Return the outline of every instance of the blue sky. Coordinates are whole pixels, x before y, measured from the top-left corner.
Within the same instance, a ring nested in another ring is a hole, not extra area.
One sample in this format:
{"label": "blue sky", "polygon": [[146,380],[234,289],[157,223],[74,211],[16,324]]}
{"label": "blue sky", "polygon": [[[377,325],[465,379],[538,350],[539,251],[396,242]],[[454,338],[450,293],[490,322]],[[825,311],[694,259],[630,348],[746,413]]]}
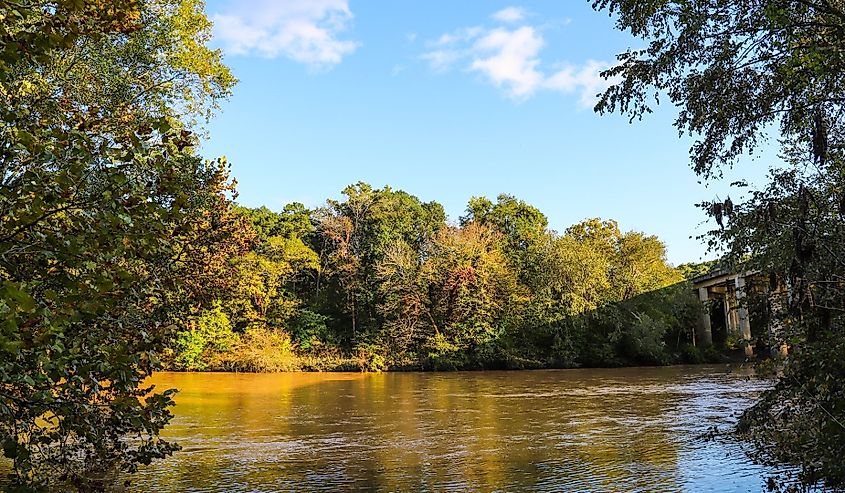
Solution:
{"label": "blue sky", "polygon": [[[593,95],[606,84],[596,73],[615,60],[615,54],[643,44],[614,28],[612,19],[590,9],[588,0],[518,2],[434,0],[208,0],[207,12],[215,23],[213,44],[224,50],[226,62],[241,81],[208,128],[210,137],[201,151],[208,157],[227,156],[239,185],[239,203],[276,209],[293,200],[317,207],[351,183],[366,181],[377,187],[387,185],[443,204],[451,219],[457,220],[470,197],[510,193],[540,208],[548,217],[552,228],[560,231],[585,217],[616,219],[624,230],[638,230],[657,235],[667,243],[669,260],[676,264],[705,257],[705,247],[693,237],[705,231],[704,218],[694,203],[726,194],[724,184],[702,185],[688,166],[689,139],[680,139],[672,124],[677,110],[664,105],[644,121],[630,124],[624,116],[592,113]],[[759,162],[742,166],[727,178],[760,173]]]}

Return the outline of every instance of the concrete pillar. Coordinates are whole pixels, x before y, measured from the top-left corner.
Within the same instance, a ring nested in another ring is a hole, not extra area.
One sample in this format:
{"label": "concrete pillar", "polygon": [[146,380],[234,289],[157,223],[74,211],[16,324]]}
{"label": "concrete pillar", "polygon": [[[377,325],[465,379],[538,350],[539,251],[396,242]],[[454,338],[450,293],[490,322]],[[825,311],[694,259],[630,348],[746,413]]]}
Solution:
{"label": "concrete pillar", "polygon": [[746,300],[745,278],[741,276],[737,276],[735,280],[736,289],[737,309],[739,336],[746,342],[745,351],[746,356],[753,356],[753,348],[750,344],[751,338],[751,332],[750,323],[747,306],[745,302]]}
{"label": "concrete pillar", "polygon": [[702,346],[708,346],[712,345],[712,334],[711,321],[709,311],[709,292],[707,287],[700,287],[698,291],[699,298],[702,303],[702,308],[700,321],[697,336],[697,342]]}

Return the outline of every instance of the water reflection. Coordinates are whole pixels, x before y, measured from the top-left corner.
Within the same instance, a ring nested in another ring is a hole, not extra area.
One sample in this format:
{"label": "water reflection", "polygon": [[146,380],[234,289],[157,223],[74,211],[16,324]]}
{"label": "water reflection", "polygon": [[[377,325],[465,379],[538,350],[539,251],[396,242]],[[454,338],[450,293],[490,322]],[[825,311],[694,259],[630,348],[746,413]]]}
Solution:
{"label": "water reflection", "polygon": [[185,448],[174,457],[142,471],[133,486],[140,491],[497,491],[760,491],[764,470],[750,463],[737,444],[705,441],[696,437],[710,427],[728,425],[764,384],[712,367],[431,374],[160,374],[154,379],[160,388],[178,387],[176,418],[166,434]]}

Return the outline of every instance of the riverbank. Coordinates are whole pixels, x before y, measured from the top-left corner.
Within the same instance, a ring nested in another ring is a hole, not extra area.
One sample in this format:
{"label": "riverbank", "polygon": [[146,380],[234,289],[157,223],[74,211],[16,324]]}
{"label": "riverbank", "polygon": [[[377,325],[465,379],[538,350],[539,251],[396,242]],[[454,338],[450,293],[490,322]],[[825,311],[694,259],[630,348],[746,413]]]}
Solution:
{"label": "riverbank", "polygon": [[734,349],[736,342],[726,338],[714,347],[703,349],[694,345],[694,330],[701,313],[701,305],[688,284],[684,282],[581,313],[549,313],[546,306],[536,306],[521,298],[500,319],[491,316],[474,321],[455,321],[423,327],[421,316],[404,319],[403,326],[391,318],[365,330],[359,325],[337,330],[329,329],[335,322],[326,315],[311,313],[309,317],[294,318],[284,325],[247,324],[221,304],[189,321],[179,332],[170,335],[169,352],[162,357],[167,369],[195,371],[277,372],[282,371],[366,371],[530,369],[596,367],[662,366],[674,364],[721,363],[727,359],[723,350]]}
{"label": "riverbank", "polygon": [[259,373],[312,372],[385,372],[517,370],[595,368],[625,368],[706,364],[738,364],[749,362],[742,350],[718,350],[712,347],[703,350],[693,346],[684,347],[682,351],[670,354],[660,363],[616,357],[603,361],[575,361],[550,358],[538,359],[500,352],[483,359],[464,356],[452,359],[435,359],[430,356],[405,355],[401,356],[384,354],[372,346],[359,347],[357,351],[344,351],[334,348],[328,348],[322,351],[307,353],[298,352],[283,340],[268,343],[249,340],[227,350],[205,355],[205,364],[199,368],[182,368],[171,354],[165,358],[165,371],[181,371]]}

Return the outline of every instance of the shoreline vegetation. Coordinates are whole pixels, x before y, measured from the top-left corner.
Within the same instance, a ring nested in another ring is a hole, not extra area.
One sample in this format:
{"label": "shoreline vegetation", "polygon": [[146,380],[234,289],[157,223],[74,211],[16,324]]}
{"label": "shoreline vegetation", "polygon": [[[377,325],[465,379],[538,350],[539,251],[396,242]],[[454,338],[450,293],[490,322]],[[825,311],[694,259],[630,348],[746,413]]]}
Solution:
{"label": "shoreline vegetation", "polygon": [[[720,350],[711,347],[704,350],[698,350],[692,346],[685,347],[683,352],[668,355],[668,359],[662,362],[649,364],[630,360],[617,360],[604,364],[584,365],[570,364],[515,358],[486,361],[475,366],[470,365],[441,368],[432,367],[430,362],[422,360],[380,361],[378,355],[365,353],[298,354],[292,349],[288,338],[280,338],[279,345],[263,343],[256,347],[235,347],[229,352],[212,355],[204,368],[186,368],[173,365],[164,366],[160,371],[171,372],[252,373],[363,372],[444,372],[467,371],[504,371],[628,368],[722,364],[752,364],[760,359],[749,359],[742,349]],[[267,340],[274,336],[260,335]]]}
{"label": "shoreline vegetation", "polygon": [[642,364],[634,362],[619,362],[613,365],[577,366],[563,366],[534,361],[513,360],[509,361],[494,361],[488,366],[437,369],[427,368],[423,362],[415,361],[388,363],[382,368],[375,367],[370,359],[363,355],[334,354],[328,355],[298,355],[294,353],[285,353],[270,355],[264,355],[259,359],[240,360],[236,356],[229,359],[224,357],[212,362],[203,370],[165,367],[156,372],[193,373],[232,373],[255,374],[278,373],[368,373],[389,372],[393,373],[414,372],[432,373],[505,371],[634,368],[652,368],[696,365],[735,364],[754,364],[755,360],[749,360],[742,350],[727,352],[713,350],[692,355],[676,354],[674,359],[664,364]]}
{"label": "shoreline vegetation", "polygon": [[712,262],[671,267],[665,259],[665,246],[657,237],[634,231],[623,232],[614,220],[588,219],[559,233],[550,229],[544,213],[511,195],[501,195],[494,201],[474,196],[457,224],[448,223],[442,206],[389,187],[378,189],[361,182],[343,189],[344,200],[327,200],[326,206],[310,210],[295,202],[276,212],[266,208],[233,207],[230,219],[246,247],[222,261],[219,275],[224,285],[208,309],[198,310],[178,324],[162,357],[166,369],[263,372],[343,369],[367,371],[398,369],[439,370],[604,367],[722,361],[717,349],[695,347],[694,334],[702,308],[686,278],[712,268]]}

